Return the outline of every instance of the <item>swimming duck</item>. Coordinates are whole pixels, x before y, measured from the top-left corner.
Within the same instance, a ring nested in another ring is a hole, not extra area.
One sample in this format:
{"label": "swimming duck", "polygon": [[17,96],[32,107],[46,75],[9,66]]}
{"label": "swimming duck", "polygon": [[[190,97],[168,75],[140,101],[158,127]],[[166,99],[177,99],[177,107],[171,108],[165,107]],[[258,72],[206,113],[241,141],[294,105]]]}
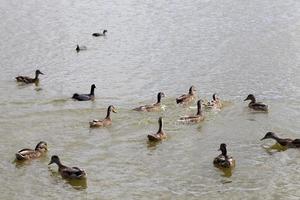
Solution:
{"label": "swimming duck", "polygon": [[248,105],[249,108],[259,111],[268,111],[268,106],[262,103],[258,102],[256,102],[256,100],[253,94],[249,94],[245,100],[243,101],[251,100],[251,101]]}
{"label": "swimming duck", "polygon": [[275,133],[271,132],[267,132],[266,135],[260,140],[268,139],[272,139],[277,140],[275,141],[281,145],[281,146],[289,148],[300,148],[300,139],[293,139],[295,140],[287,138],[283,139],[284,138],[279,138]]}
{"label": "swimming duck", "polygon": [[152,134],[150,134],[146,137],[148,137],[149,141],[151,141],[155,142],[160,141],[167,138],[167,136],[165,132],[163,130],[163,121],[162,117],[159,117],[158,124],[159,122],[159,128],[157,132],[158,133]]}
{"label": "swimming duck", "polygon": [[112,121],[110,117],[111,112],[117,113],[115,112],[117,112],[114,106],[112,105],[110,105],[107,109],[107,114],[105,118],[106,119],[100,120],[98,120],[96,119],[90,122],[89,123],[91,128],[99,127],[103,127],[108,126],[112,124]]}
{"label": "swimming duck", "polygon": [[76,50],[78,52],[82,50],[87,50],[87,47],[85,46],[79,46],[77,43]]}
{"label": "swimming duck", "polygon": [[197,105],[197,111],[196,115],[181,117],[180,117],[179,121],[184,121],[193,123],[197,123],[204,120],[204,116],[202,112],[201,105],[202,100],[198,100]]}
{"label": "swimming duck", "polygon": [[72,97],[74,99],[80,101],[85,101],[94,100],[95,97],[94,90],[96,88],[95,84],[92,84],[91,87],[90,94],[82,94],[74,93]]}
{"label": "swimming duck", "polygon": [[62,177],[64,178],[77,179],[81,179],[86,178],[86,172],[84,170],[80,169],[77,167],[68,167],[63,165],[60,161],[59,157],[57,155],[53,155],[49,164],[47,165],[51,165],[52,163],[56,163],[58,166],[58,170]]}
{"label": "swimming duck", "polygon": [[216,93],[214,93],[212,97],[212,100],[207,103],[206,107],[216,109],[221,109],[223,105],[222,104],[221,100],[217,97],[216,98]]}
{"label": "swimming duck", "polygon": [[38,78],[40,74],[43,75],[44,75],[40,70],[36,70],[35,73],[35,78],[31,78],[26,76],[19,76],[15,77],[17,81],[18,82],[22,82],[28,84],[32,83],[36,83],[39,82],[39,78]]}
{"label": "swimming duck", "polygon": [[17,160],[29,160],[41,157],[43,155],[47,152],[47,143],[43,141],[40,141],[36,146],[34,150],[32,149],[28,149],[26,148],[18,151],[15,155]]}
{"label": "swimming duck", "polygon": [[179,104],[184,104],[192,102],[194,99],[195,101],[195,96],[196,96],[195,92],[196,90],[194,86],[191,86],[189,90],[189,93],[188,94],[184,94],[177,98],[176,99],[176,103]]}
{"label": "swimming duck", "polygon": [[148,111],[146,112],[159,111],[161,108],[161,98],[166,96],[165,95],[163,92],[159,92],[157,95],[157,102],[151,105],[146,105],[135,108],[132,110],[139,111]]}
{"label": "swimming duck", "polygon": [[103,33],[93,33],[92,36],[97,37],[102,36],[106,36],[106,34],[107,30],[103,30]]}
{"label": "swimming duck", "polygon": [[234,167],[235,165],[235,159],[234,161],[233,157],[227,155],[227,153],[226,144],[222,143],[221,145],[220,143],[220,147],[219,151],[223,152],[222,153],[214,159],[213,163],[215,167],[221,168],[225,168]]}

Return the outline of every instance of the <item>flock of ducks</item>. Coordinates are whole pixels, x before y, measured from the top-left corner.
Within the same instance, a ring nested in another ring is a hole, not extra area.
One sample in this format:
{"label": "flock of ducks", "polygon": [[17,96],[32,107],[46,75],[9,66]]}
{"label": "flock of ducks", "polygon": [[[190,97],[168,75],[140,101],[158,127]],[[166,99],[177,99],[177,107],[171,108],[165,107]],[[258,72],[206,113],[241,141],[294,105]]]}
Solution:
{"label": "flock of ducks", "polygon": [[[197,110],[196,114],[179,118],[179,121],[191,123],[198,123],[204,120],[205,117],[202,111],[202,106],[203,104],[206,108],[221,109],[223,105],[221,100],[213,93],[212,100],[205,103],[201,99],[197,101]],[[76,179],[82,179],[86,177],[86,172],[78,167],[68,167],[62,164],[58,156],[56,155],[52,155],[49,165],[55,163],[58,167],[58,171],[63,178]],[[16,158],[18,161],[31,160],[41,157],[47,153],[47,142],[41,141],[36,145],[35,149],[22,149],[16,153]],[[235,161],[232,156],[227,155],[227,148],[226,144],[222,143],[219,149],[222,152],[213,161],[214,166],[223,169],[235,167]],[[278,137],[274,132],[269,132],[260,140],[269,139],[273,139],[284,148],[300,148],[300,139],[293,140],[288,138],[284,139]],[[89,122],[90,128],[95,128],[108,126],[112,125],[111,112],[116,113],[117,109],[111,104],[107,109],[107,113],[105,118],[100,120],[96,119]],[[162,91],[157,94],[157,100],[154,104],[140,106],[132,109],[135,111],[144,112],[151,112],[160,111],[162,106],[161,101],[165,95]],[[179,104],[186,105],[190,104],[196,100],[196,87],[191,86],[187,94],[184,94],[176,98],[176,103]],[[159,127],[156,133],[147,135],[148,140],[151,142],[156,142],[161,141],[167,138],[167,134],[163,131],[163,118],[159,117],[158,121]],[[250,100],[248,107],[253,110],[257,111],[268,112],[268,106],[262,103],[257,102],[253,94],[249,94],[244,101]],[[79,94],[77,93],[73,94],[72,99],[79,101],[93,101],[95,98],[95,84],[91,84],[90,94]],[[44,75],[40,70],[36,70],[34,79],[26,76],[20,76],[16,77],[16,81],[24,84],[39,83],[39,75]],[[103,36],[108,31],[104,30],[103,33],[94,33],[93,36]]]}

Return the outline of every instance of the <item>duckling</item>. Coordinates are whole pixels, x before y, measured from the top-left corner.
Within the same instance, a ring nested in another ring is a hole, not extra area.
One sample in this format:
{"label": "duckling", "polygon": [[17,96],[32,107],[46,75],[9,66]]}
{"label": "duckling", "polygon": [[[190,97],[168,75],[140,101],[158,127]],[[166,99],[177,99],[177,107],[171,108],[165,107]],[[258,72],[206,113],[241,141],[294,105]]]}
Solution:
{"label": "duckling", "polygon": [[107,114],[105,118],[106,119],[100,120],[96,120],[96,119],[90,122],[89,121],[90,127],[90,128],[103,127],[108,126],[112,124],[112,121],[110,117],[110,113],[112,112],[117,113],[117,112],[114,106],[112,105],[110,105],[107,109]]}
{"label": "duckling", "polygon": [[186,104],[191,102],[195,100],[196,95],[195,92],[196,90],[194,86],[191,86],[189,90],[189,93],[188,94],[184,94],[177,98],[176,99],[176,103],[179,104]]}
{"label": "duckling", "polygon": [[268,111],[268,106],[260,102],[256,102],[256,100],[253,94],[249,94],[245,100],[243,101],[251,100],[251,101],[248,105],[248,107],[254,110],[261,111]]}
{"label": "duckling", "polygon": [[181,117],[180,117],[179,121],[184,121],[193,123],[197,123],[204,120],[204,116],[202,112],[201,105],[202,100],[198,100],[197,105],[197,111],[196,115]]}
{"label": "duckling", "polygon": [[167,136],[165,132],[163,130],[163,121],[162,117],[159,117],[158,124],[159,122],[159,128],[157,132],[158,133],[152,134],[150,134],[146,137],[148,137],[149,141],[151,141],[155,142],[160,141],[167,138]]}
{"label": "duckling", "polygon": [[215,167],[221,168],[225,168],[234,167],[235,165],[235,159],[234,161],[233,157],[227,155],[227,153],[226,144],[222,143],[220,146],[219,152],[220,150],[222,153],[214,159],[213,163]]}
{"label": "duckling", "polygon": [[103,30],[103,33],[93,33],[92,36],[97,37],[102,36],[106,36],[107,30]]}
{"label": "duckling", "polygon": [[41,157],[43,155],[47,152],[47,143],[43,141],[40,141],[36,146],[34,150],[32,149],[23,149],[18,151],[15,155],[17,160],[29,160]]}
{"label": "duckling", "polygon": [[288,138],[284,138],[286,139],[280,138],[274,133],[272,132],[267,132],[266,135],[260,140],[268,139],[272,139],[277,140],[275,141],[281,145],[281,146],[289,148],[300,148],[300,139],[293,139],[295,140]]}
{"label": "duckling", "polygon": [[80,169],[77,167],[68,167],[63,165],[60,161],[59,157],[57,155],[53,155],[49,164],[47,165],[51,165],[52,163],[56,163],[58,166],[58,170],[62,177],[64,178],[77,179],[81,179],[86,178],[86,172],[84,170]]}
{"label": "duckling", "polygon": [[213,99],[207,103],[206,107],[216,109],[221,109],[223,105],[222,104],[221,100],[217,97],[216,98],[216,93],[214,93],[212,97]]}
{"label": "duckling", "polygon": [[35,78],[31,78],[26,76],[19,76],[15,77],[16,81],[18,82],[22,82],[26,84],[36,83],[39,82],[39,78],[38,78],[40,74],[43,75],[44,75],[40,70],[36,70],[35,73]]}
{"label": "duckling", "polygon": [[151,105],[146,105],[135,108],[132,110],[139,111],[147,111],[145,112],[159,111],[161,108],[161,98],[166,96],[165,95],[163,92],[159,92],[157,95],[157,102]]}
{"label": "duckling", "polygon": [[94,100],[95,98],[94,89],[96,88],[95,84],[92,84],[91,87],[90,94],[82,94],[74,93],[72,97],[74,99],[80,101],[85,101]]}
{"label": "duckling", "polygon": [[87,50],[87,47],[85,46],[79,46],[77,43],[76,49],[77,53],[82,50]]}

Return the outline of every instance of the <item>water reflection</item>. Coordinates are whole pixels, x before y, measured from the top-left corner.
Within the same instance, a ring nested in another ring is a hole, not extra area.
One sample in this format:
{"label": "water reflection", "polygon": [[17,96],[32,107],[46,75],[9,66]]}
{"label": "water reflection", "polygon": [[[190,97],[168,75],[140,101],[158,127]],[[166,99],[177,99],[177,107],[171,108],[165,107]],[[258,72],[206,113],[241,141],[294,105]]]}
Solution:
{"label": "water reflection", "polygon": [[273,153],[287,150],[287,147],[285,147],[279,144],[280,143],[276,143],[271,146],[262,146],[266,151],[268,154],[273,154]]}

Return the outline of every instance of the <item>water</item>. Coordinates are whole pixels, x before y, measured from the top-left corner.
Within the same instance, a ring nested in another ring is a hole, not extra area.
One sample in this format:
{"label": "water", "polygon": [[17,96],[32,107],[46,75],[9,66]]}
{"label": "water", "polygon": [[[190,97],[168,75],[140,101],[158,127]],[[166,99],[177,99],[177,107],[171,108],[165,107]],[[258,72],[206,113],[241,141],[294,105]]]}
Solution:
{"label": "water", "polygon": [[[88,1],[52,0],[40,2],[29,0],[25,2],[1,0],[0,17],[1,59],[0,90],[0,127],[1,141],[0,152],[1,188],[0,199],[102,199],[299,199],[300,193],[298,189],[300,152],[295,149],[270,154],[262,147],[271,145],[274,141],[259,141],[267,131],[273,131],[284,137],[299,138],[300,74],[299,62],[300,44],[300,3],[296,0],[277,1],[265,0],[241,1],[236,0],[216,1],[205,0],[184,2],[177,1]],[[220,112],[206,112],[206,120],[198,125],[184,125],[176,123],[179,116],[196,112],[195,107],[183,108],[175,105],[175,98],[188,90],[191,85],[195,85],[200,98],[208,100],[215,91],[228,105]],[[83,167],[89,175],[85,186],[77,187],[64,180],[58,175],[56,166],[47,167],[52,154],[58,154],[65,165]],[[47,141],[50,150],[46,157],[21,165],[14,163],[14,154],[21,148],[32,148],[41,140]],[[218,155],[217,149],[222,142],[227,143],[229,153],[235,157],[237,166],[229,178],[212,165],[213,158]],[[168,96],[162,100],[166,107],[163,113],[138,113],[130,110],[137,106],[154,102],[158,91],[163,91]],[[119,112],[112,115],[113,125],[108,128],[92,130],[88,129],[88,121],[105,116],[106,109],[109,104],[115,105]],[[154,146],[148,145],[146,135],[157,130],[157,118],[163,115],[165,122],[165,130],[169,136],[167,140]],[[254,93],[257,98],[270,106],[270,112],[266,114],[250,112],[242,100],[250,93]],[[20,86],[12,79],[18,75],[32,75],[37,67],[44,73],[39,86]],[[97,86],[95,102],[74,102],[69,98],[74,92],[87,93],[94,82]],[[108,36],[104,38],[92,38],[91,33],[108,29]],[[76,44],[87,46],[88,50],[76,53]]]}

